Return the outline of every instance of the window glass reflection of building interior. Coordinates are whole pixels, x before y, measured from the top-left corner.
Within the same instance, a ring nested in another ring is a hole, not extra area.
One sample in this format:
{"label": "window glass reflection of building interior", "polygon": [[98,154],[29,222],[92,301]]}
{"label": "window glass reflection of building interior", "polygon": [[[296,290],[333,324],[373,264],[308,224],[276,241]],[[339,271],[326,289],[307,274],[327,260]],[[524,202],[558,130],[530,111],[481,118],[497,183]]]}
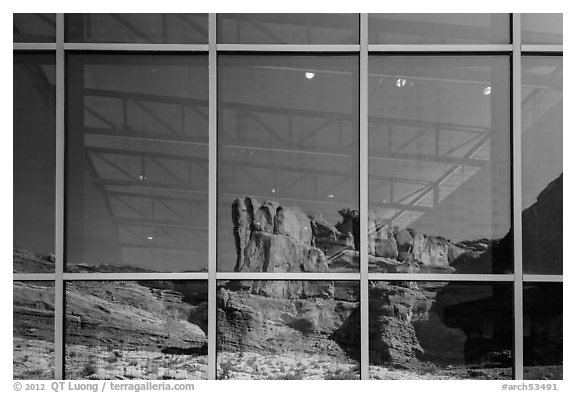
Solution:
{"label": "window glass reflection of building interior", "polygon": [[69,269],[94,269],[100,271],[116,270],[123,267],[128,270],[159,271],[203,271],[207,266],[208,220],[208,155],[207,56],[171,55],[125,55],[97,54],[93,55],[70,55],[68,63],[67,202],[67,264]]}

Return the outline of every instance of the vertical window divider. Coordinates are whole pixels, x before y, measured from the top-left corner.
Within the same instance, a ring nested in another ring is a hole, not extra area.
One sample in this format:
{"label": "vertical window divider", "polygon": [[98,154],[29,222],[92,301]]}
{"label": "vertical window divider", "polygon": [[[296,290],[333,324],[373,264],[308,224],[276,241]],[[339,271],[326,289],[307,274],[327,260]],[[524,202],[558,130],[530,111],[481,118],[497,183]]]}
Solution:
{"label": "vertical window divider", "polygon": [[212,380],[216,379],[216,370],[217,366],[216,357],[216,317],[217,313],[216,308],[216,257],[217,247],[216,240],[217,234],[216,230],[217,216],[217,62],[216,39],[216,13],[209,13],[209,34],[209,203],[209,219],[208,282],[208,368],[207,379]]}
{"label": "vertical window divider", "polygon": [[56,182],[55,195],[55,288],[54,327],[55,331],[54,340],[54,379],[61,380],[64,376],[64,283],[63,279],[64,267],[64,174],[65,168],[64,164],[65,158],[65,78],[64,27],[64,14],[59,12],[56,16],[56,145],[55,176]]}
{"label": "vertical window divider", "polygon": [[361,379],[369,379],[369,321],[368,266],[368,149],[368,14],[362,13],[360,16],[360,69],[359,75],[360,79],[360,105],[359,110],[360,132],[360,185],[360,302],[361,360],[360,365]]}
{"label": "vertical window divider", "polygon": [[512,63],[512,90],[511,94],[512,100],[512,154],[513,204],[512,208],[513,214],[514,273],[514,379],[523,380],[523,310],[522,241],[522,175],[521,136],[522,132],[521,117],[522,94],[521,67],[521,14],[515,12],[512,16],[512,40],[513,44]]}

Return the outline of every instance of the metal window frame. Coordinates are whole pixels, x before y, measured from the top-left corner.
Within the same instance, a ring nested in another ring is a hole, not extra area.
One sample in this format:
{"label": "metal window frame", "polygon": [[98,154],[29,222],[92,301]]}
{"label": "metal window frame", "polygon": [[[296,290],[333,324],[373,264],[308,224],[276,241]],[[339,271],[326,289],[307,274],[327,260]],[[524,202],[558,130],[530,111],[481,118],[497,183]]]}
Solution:
{"label": "metal window frame", "polygon": [[[65,43],[63,12],[56,16],[56,43],[13,43],[13,51],[50,51],[56,55],[56,163],[55,248],[56,260],[54,273],[13,273],[13,281],[51,281],[55,287],[55,362],[54,376],[57,380],[65,377],[64,319],[65,315],[65,285],[66,281],[167,280],[202,280],[208,282],[208,379],[216,379],[217,363],[216,340],[216,293],[218,280],[308,280],[355,281],[360,284],[361,348],[360,369],[362,379],[369,379],[369,332],[368,285],[371,280],[399,281],[495,282],[511,282],[514,287],[514,379],[523,379],[523,331],[522,298],[523,284],[530,282],[563,282],[563,275],[523,274],[522,266],[521,145],[521,63],[523,55],[563,55],[563,45],[521,45],[521,14],[511,14],[512,44],[482,45],[381,45],[368,43],[368,13],[360,14],[360,43],[352,45],[217,44],[216,13],[209,14],[209,36],[207,44],[129,44],[107,43]],[[65,168],[64,164],[65,134],[65,53],[75,51],[146,52],[204,52],[208,54],[209,80],[209,215],[208,272],[191,273],[66,273],[64,257]],[[514,252],[514,274],[416,274],[370,273],[367,266],[368,250],[368,61],[368,55],[387,53],[479,55],[484,53],[510,55],[511,61],[512,183],[513,196],[512,201]],[[284,53],[354,53],[359,55],[360,171],[360,206],[361,228],[360,271],[356,273],[244,273],[218,272],[216,263],[217,247],[217,54],[231,52]]]}

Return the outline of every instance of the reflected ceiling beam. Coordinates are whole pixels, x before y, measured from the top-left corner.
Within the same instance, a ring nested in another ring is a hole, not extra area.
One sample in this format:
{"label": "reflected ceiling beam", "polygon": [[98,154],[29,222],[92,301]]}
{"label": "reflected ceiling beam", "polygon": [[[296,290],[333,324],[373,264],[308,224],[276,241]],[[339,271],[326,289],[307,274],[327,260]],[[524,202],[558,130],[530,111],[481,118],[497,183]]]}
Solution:
{"label": "reflected ceiling beam", "polygon": [[[456,157],[434,156],[415,154],[392,154],[381,153],[377,156],[369,156],[369,160],[396,160],[420,162],[442,163],[463,165],[477,167],[483,167],[490,161],[484,160]],[[160,152],[134,151],[133,150],[86,146],[86,150],[92,151],[98,153],[104,153],[130,156],[162,158],[172,160],[199,162],[205,163],[206,158]],[[263,148],[251,146],[229,145],[227,147],[250,150],[273,152],[279,152],[300,154],[323,155],[341,158],[352,158],[355,156],[344,154],[302,150],[294,149],[285,149]],[[236,165],[250,167],[272,168],[269,162],[261,164],[249,161],[222,160],[220,164],[227,165]],[[309,169],[315,172],[325,172],[325,175],[335,171],[323,171],[312,167],[308,168],[274,165],[273,169],[294,170],[301,171]]]}
{"label": "reflected ceiling beam", "polygon": [[418,162],[425,162],[436,163],[453,164],[477,167],[483,167],[490,163],[488,160],[484,160],[465,158],[456,157],[434,156],[415,154],[403,154],[393,153],[391,154],[381,153],[377,156],[369,156],[369,159],[377,161],[382,160],[388,161],[391,160],[396,160]]}
{"label": "reflected ceiling beam", "polygon": [[84,135],[101,136],[111,136],[123,138],[128,138],[138,140],[146,140],[162,142],[167,142],[190,143],[201,146],[205,146],[208,147],[208,136],[204,137],[200,136],[178,136],[171,134],[155,132],[123,129],[91,127],[84,126]]}
{"label": "reflected ceiling beam", "polygon": [[232,205],[232,198],[241,197],[245,197],[249,196],[257,199],[261,202],[268,200],[281,201],[287,201],[297,203],[302,203],[325,206],[328,205],[338,206],[338,209],[346,208],[350,208],[353,204],[349,201],[328,200],[324,199],[311,199],[292,197],[282,197],[278,195],[268,195],[256,194],[248,192],[237,192],[233,193],[227,192],[223,192],[221,196],[231,197],[230,202],[230,208]]}
{"label": "reflected ceiling beam", "polygon": [[143,157],[141,158],[151,157],[170,160],[190,162],[196,162],[207,163],[208,158],[199,157],[195,157],[188,155],[176,154],[160,152],[139,151],[120,148],[114,148],[90,146],[85,146],[85,150],[89,152],[94,152],[98,153],[116,155],[134,157]]}
{"label": "reflected ceiling beam", "polygon": [[193,28],[199,33],[203,35],[206,38],[208,38],[208,33],[207,29],[196,22],[192,19],[190,15],[186,14],[178,13],[172,14]]}
{"label": "reflected ceiling beam", "polygon": [[[124,197],[137,198],[148,199],[158,201],[170,201],[185,202],[197,204],[208,204],[208,198],[197,199],[193,199],[192,195],[188,197],[184,197],[165,195],[147,194],[143,194],[141,186],[136,188],[138,189],[132,190],[135,192],[129,192],[130,188],[127,189],[127,191],[117,191],[106,189],[106,193],[112,197],[118,196],[119,197]],[[205,193],[199,193],[203,195]]]}
{"label": "reflected ceiling beam", "polygon": [[479,40],[484,39],[493,39],[493,26],[474,26],[469,24],[460,24],[426,21],[410,20],[410,15],[406,15],[402,19],[390,17],[394,14],[384,14],[383,17],[377,17],[376,14],[372,14],[369,20],[370,28],[373,28],[381,34],[385,33],[414,35],[414,32],[433,32],[441,30],[443,36],[450,37],[456,37],[458,38],[468,36],[473,37]]}
{"label": "reflected ceiling beam", "polygon": [[[358,27],[350,24],[353,21],[358,15],[334,14],[314,14],[313,23],[313,27],[328,27],[346,31],[355,29]],[[309,16],[302,14],[280,14],[262,13],[257,15],[257,21],[260,23],[270,23],[282,25],[309,27],[312,21]],[[219,14],[218,17],[223,19],[222,23],[226,20],[232,20],[237,21],[237,19],[248,21],[247,14]],[[343,26],[349,26],[349,28],[343,28]]]}
{"label": "reflected ceiling beam", "polygon": [[150,189],[166,191],[166,190],[170,191],[171,190],[197,194],[208,195],[208,191],[199,189],[191,186],[178,185],[162,183],[157,183],[146,181],[139,181],[116,179],[108,179],[96,177],[91,180],[95,183],[100,184],[107,186],[120,186],[129,188],[140,189]]}
{"label": "reflected ceiling beam", "polygon": [[134,218],[129,218],[113,217],[114,222],[120,225],[142,227],[156,227],[165,228],[186,230],[191,231],[208,231],[208,226],[187,225],[181,221],[161,220],[142,219]]}
{"label": "reflected ceiling beam", "polygon": [[[221,102],[221,108],[224,110],[236,110],[244,112],[249,111],[260,113],[278,114],[284,116],[298,116],[316,118],[322,118],[336,120],[344,120],[354,122],[358,121],[358,116],[355,114],[339,112],[322,111],[298,108],[284,108],[243,103],[227,102]],[[87,96],[106,97],[168,103],[193,106],[208,107],[208,100],[141,93],[116,91],[105,89],[101,89],[83,88],[82,93]],[[375,116],[369,116],[369,123],[380,123],[384,122],[389,124],[411,126],[419,126],[423,128],[436,127],[442,130],[451,130],[474,133],[477,132],[486,132],[489,128],[480,126],[442,122],[432,122],[398,118]]]}
{"label": "reflected ceiling beam", "polygon": [[55,18],[51,18],[44,14],[38,13],[34,13],[33,15],[43,22],[51,27],[56,27],[56,22]]}
{"label": "reflected ceiling beam", "polygon": [[384,208],[395,209],[403,211],[411,211],[430,212],[434,210],[433,207],[413,205],[414,204],[406,204],[387,202],[385,203],[370,203],[369,206],[373,207]]}
{"label": "reflected ceiling beam", "polygon": [[[347,172],[319,169],[312,167],[308,168],[296,167],[284,165],[271,165],[268,163],[262,163],[246,162],[230,160],[224,160],[219,164],[234,167],[242,167],[264,169],[275,171],[295,172],[299,173],[310,172],[314,174],[338,177],[344,177],[350,179],[356,178],[358,174]],[[415,179],[390,176],[384,176],[374,175],[370,174],[370,180],[392,180],[400,182],[404,182],[410,184],[428,184],[430,181]]]}
{"label": "reflected ceiling beam", "polygon": [[151,41],[149,36],[143,32],[139,30],[136,26],[129,22],[124,18],[122,14],[118,14],[112,13],[113,14],[108,14],[119,23],[130,31],[137,36],[142,39],[146,42],[150,42]]}

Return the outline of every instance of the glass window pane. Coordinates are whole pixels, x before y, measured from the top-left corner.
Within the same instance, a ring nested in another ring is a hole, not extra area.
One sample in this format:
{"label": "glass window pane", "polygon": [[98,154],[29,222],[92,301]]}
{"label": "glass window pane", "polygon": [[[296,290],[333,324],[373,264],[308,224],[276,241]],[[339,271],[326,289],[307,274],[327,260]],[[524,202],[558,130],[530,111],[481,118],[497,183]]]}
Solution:
{"label": "glass window pane", "polygon": [[524,309],[524,320],[523,324],[524,334],[524,379],[532,380],[539,379],[548,379],[559,380],[563,379],[563,292],[562,283],[524,283],[523,303]]}
{"label": "glass window pane", "polygon": [[54,272],[55,221],[55,56],[51,54],[29,53],[15,53],[13,72],[13,236],[13,270],[20,273],[43,272]]}
{"label": "glass window pane", "polygon": [[29,379],[33,380],[48,379],[54,379],[54,303],[55,299],[53,282],[40,281],[13,281],[13,379]]}
{"label": "glass window pane", "polygon": [[66,344],[65,367],[67,379],[207,379],[207,283],[202,281],[73,281],[66,284],[66,322],[65,340]]}
{"label": "glass window pane", "polygon": [[355,282],[313,281],[219,281],[217,299],[217,379],[359,379],[360,333],[359,284]]}
{"label": "glass window pane", "polygon": [[220,271],[310,272],[345,271],[358,271],[359,221],[359,182],[358,56],[258,56],[223,55],[219,57],[218,184],[218,265]]}
{"label": "glass window pane", "polygon": [[372,281],[369,287],[369,316],[370,378],[375,379],[512,379],[512,352],[514,332],[513,313],[513,285],[509,283],[418,282],[396,282]]}
{"label": "glass window pane", "polygon": [[34,43],[55,42],[56,40],[56,14],[13,13],[13,41],[16,43],[26,43],[30,42]]}
{"label": "glass window pane", "polygon": [[369,42],[373,44],[505,44],[510,43],[510,14],[504,14],[423,14],[369,14],[368,26],[369,30]]}
{"label": "glass window pane", "polygon": [[112,14],[99,13],[95,14],[66,14],[66,42],[93,42],[126,43],[171,44],[208,44],[208,14],[154,14],[150,13],[130,14]]}
{"label": "glass window pane", "polygon": [[543,57],[522,57],[522,196],[523,218],[523,256],[524,272],[534,274],[562,274],[563,256],[563,76],[562,56],[545,56]]}
{"label": "glass window pane", "polygon": [[563,42],[563,14],[541,13],[523,13],[521,19],[522,32],[521,33],[522,43],[527,44],[557,44],[561,45]]}
{"label": "glass window pane", "polygon": [[66,259],[69,271],[199,271],[207,268],[208,223],[208,76],[207,57],[195,55],[69,55],[67,66],[67,172]]}
{"label": "glass window pane", "polygon": [[508,57],[488,56],[465,57],[451,56],[372,56],[369,65],[369,263],[371,272],[503,273],[512,271],[510,222],[511,218],[510,179],[510,93]]}
{"label": "glass window pane", "polygon": [[359,14],[268,14],[260,13],[258,14],[218,14],[218,42],[230,44],[359,44]]}

